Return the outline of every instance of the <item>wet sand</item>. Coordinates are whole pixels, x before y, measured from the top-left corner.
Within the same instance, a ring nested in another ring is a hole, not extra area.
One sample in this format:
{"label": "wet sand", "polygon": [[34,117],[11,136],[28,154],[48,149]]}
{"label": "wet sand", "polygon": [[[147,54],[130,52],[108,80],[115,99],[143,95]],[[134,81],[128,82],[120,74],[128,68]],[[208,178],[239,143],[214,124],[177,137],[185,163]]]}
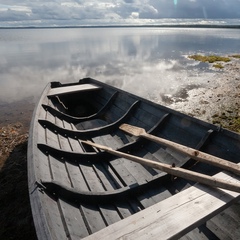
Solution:
{"label": "wet sand", "polygon": [[[1,201],[0,208],[0,239],[36,239],[28,195],[27,180],[27,143],[28,131],[32,114],[34,107],[34,103],[33,99],[25,99],[21,101],[12,103],[0,103],[0,145],[1,152],[0,165],[0,197]],[[240,117],[239,113],[240,101],[240,79],[239,75],[240,69],[240,59],[236,59],[226,64],[224,69],[216,71],[212,79],[208,79],[208,84],[197,88],[184,89],[184,97],[180,98],[173,95],[170,102],[165,102],[166,105],[170,107],[206,121],[222,125],[231,129],[233,119],[237,119]],[[3,151],[6,146],[8,147],[7,151]]]}

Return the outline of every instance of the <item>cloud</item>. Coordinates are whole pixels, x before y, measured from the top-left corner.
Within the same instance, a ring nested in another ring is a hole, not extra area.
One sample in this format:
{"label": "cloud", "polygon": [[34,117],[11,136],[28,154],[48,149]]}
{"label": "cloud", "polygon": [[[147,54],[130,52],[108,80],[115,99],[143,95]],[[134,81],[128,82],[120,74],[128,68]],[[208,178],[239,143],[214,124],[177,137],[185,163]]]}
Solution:
{"label": "cloud", "polygon": [[240,18],[240,12],[236,9],[240,9],[240,0],[227,0],[229,1],[221,0],[216,1],[214,0],[185,0],[177,1],[155,0],[151,0],[152,5],[157,9],[159,13],[157,17],[160,18],[160,17],[165,18],[165,17],[176,18],[221,18]]}
{"label": "cloud", "polygon": [[217,1],[211,0],[147,0],[143,1],[139,0],[93,0],[89,1],[77,0],[64,0],[42,1],[37,0],[33,1],[27,0],[2,0],[0,6],[0,26],[4,23],[14,21],[29,23],[36,21],[45,22],[47,25],[47,21],[58,23],[58,21],[67,21],[78,20],[79,24],[93,19],[101,21],[123,20],[134,19],[150,19],[173,18],[240,18],[240,0],[219,0]]}
{"label": "cloud", "polygon": [[132,18],[139,18],[139,13],[137,12],[132,12],[131,15]]}

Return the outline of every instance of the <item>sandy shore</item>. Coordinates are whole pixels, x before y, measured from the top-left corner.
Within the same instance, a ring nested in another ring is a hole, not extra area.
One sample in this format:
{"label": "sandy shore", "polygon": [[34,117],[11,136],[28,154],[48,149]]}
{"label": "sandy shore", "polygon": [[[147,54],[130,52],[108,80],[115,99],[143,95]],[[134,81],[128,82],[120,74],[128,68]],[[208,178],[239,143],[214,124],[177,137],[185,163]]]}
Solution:
{"label": "sandy shore", "polygon": [[[27,178],[27,142],[28,130],[32,113],[34,106],[32,99],[26,99],[19,102],[10,104],[4,103],[0,103],[0,147],[1,151],[0,158],[0,200],[1,198],[0,211],[1,215],[0,222],[0,239],[36,239],[30,207],[28,195]],[[191,89],[186,91],[186,96],[183,100],[174,101],[174,95],[170,104],[166,104],[170,107],[206,121],[221,125],[230,129],[237,130],[240,132],[239,125],[236,128],[235,123],[240,117],[239,109],[240,105],[240,59],[232,59],[232,61],[225,64],[224,70],[217,70],[212,79],[208,79],[208,84],[197,88]]]}

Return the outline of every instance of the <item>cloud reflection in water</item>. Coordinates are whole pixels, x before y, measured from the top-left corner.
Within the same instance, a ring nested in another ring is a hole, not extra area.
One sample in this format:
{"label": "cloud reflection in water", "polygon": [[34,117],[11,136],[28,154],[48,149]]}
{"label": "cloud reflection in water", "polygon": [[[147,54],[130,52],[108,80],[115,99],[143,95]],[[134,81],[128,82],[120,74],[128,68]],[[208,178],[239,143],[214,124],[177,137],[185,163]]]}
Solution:
{"label": "cloud reflection in water", "polygon": [[[220,30],[169,29],[147,28],[112,28],[106,29],[96,28],[94,29],[42,29],[0,30],[0,51],[1,55],[0,64],[0,100],[9,102],[31,96],[38,97],[46,84],[51,81],[69,82],[76,81],[84,77],[92,77],[155,101],[161,101],[161,94],[173,94],[182,86],[206,81],[206,72],[205,65],[198,69],[195,63],[183,56],[198,52],[217,52],[224,48],[226,52],[232,52],[238,43],[237,32],[232,31],[227,33]],[[229,33],[234,37],[229,39]],[[226,45],[227,49],[222,47]],[[5,38],[1,38],[4,34]]]}

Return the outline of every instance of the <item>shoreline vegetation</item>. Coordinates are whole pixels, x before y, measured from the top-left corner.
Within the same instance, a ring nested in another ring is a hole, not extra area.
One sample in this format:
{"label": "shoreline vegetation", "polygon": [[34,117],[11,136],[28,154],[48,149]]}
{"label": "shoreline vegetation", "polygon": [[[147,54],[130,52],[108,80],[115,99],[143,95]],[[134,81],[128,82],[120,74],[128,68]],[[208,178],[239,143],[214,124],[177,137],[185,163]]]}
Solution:
{"label": "shoreline vegetation", "polygon": [[[30,100],[17,103],[1,105],[0,106],[3,111],[0,115],[0,195],[1,202],[0,209],[1,214],[0,223],[0,239],[31,239],[35,240],[36,236],[33,222],[28,194],[27,169],[27,148],[28,130],[32,113],[34,107]],[[222,57],[216,57],[214,62],[212,57],[195,55],[196,57],[191,56],[190,58],[199,61],[203,60],[209,63],[210,67],[217,63],[221,63],[224,68],[216,69],[216,74],[214,79],[209,79],[209,85],[201,88],[187,90],[188,96],[186,101],[182,101],[169,105],[177,110],[198,118],[218,125],[233,131],[240,133],[240,79],[239,75],[240,69],[240,53],[226,57],[225,61],[219,61]]]}
{"label": "shoreline vegetation", "polygon": [[215,63],[214,65],[213,63],[213,67],[221,69],[225,67],[220,63],[218,62],[222,62],[226,63],[231,61],[231,57],[234,58],[239,58],[240,60],[240,53],[239,55],[237,54],[233,54],[235,55],[231,55],[228,57],[213,55],[206,56],[202,55],[192,55],[188,56],[188,58],[198,61],[202,62]]}

